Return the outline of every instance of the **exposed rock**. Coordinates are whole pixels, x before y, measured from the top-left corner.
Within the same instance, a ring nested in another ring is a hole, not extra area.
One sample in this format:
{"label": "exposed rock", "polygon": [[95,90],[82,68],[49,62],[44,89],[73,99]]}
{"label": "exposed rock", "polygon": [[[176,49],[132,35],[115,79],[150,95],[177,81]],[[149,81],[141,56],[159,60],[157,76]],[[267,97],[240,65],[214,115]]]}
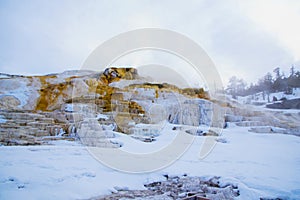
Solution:
{"label": "exposed rock", "polygon": [[103,83],[108,84],[113,82],[118,81],[121,79],[125,79],[129,80],[136,79],[138,78],[138,74],[136,69],[134,68],[120,68],[110,67],[112,68],[107,68],[103,73],[102,75],[101,73],[100,79]]}
{"label": "exposed rock", "polygon": [[17,109],[18,107],[21,103],[16,97],[9,95],[5,96],[0,97],[0,110],[6,110],[13,109]]}
{"label": "exposed rock", "polygon": [[[18,134],[31,136],[43,142],[43,138],[53,137],[78,136],[88,145],[94,146],[117,147],[121,145],[102,138],[108,136],[111,132],[103,127],[113,125],[113,130],[133,135],[134,138],[149,142],[153,141],[157,133],[148,136],[136,134],[139,130],[134,126],[139,123],[150,124],[158,124],[166,120],[172,123],[196,126],[203,125],[218,126],[225,121],[222,115],[220,121],[212,119],[217,115],[211,115],[215,110],[212,102],[200,98],[209,99],[208,93],[201,89],[189,88],[181,89],[173,85],[165,83],[161,84],[145,82],[143,78],[139,76],[135,68],[108,68],[104,72],[82,71],[77,70],[58,74],[51,74],[44,76],[6,76],[0,79],[0,110],[3,110],[4,119],[1,119],[0,130],[3,144],[8,133],[15,132],[17,135],[10,134],[11,139],[19,139]],[[106,119],[97,119],[98,113],[110,116]],[[112,84],[122,80],[127,80],[125,86],[121,84]],[[150,129],[151,134],[154,130],[159,133],[160,129]],[[24,141],[29,140],[27,137]]]}
{"label": "exposed rock", "polygon": [[[236,102],[229,102],[230,106],[227,107],[226,112],[226,119],[229,123],[233,123],[239,126],[252,127],[250,130],[251,132],[264,133],[269,133],[290,134],[300,136],[300,126],[299,122],[300,118],[300,114],[296,112],[291,112],[287,113],[284,111],[279,110],[257,109],[254,107],[249,105],[245,106],[240,104]],[[234,116],[238,116],[237,118]]]}
{"label": "exposed rock", "polygon": [[260,133],[280,133],[284,134],[282,133],[287,133],[288,131],[284,129],[280,128],[273,127],[267,126],[263,126],[259,127],[251,127],[249,131],[251,132]]}
{"label": "exposed rock", "polygon": [[199,136],[218,136],[218,132],[217,134],[215,131],[208,129],[210,130],[202,130],[199,128],[196,128],[192,129],[186,130],[186,133],[188,133],[192,135]]}
{"label": "exposed rock", "polygon": [[280,109],[300,109],[300,98],[297,99],[285,100],[284,100],[281,102],[274,103],[272,104],[267,104],[266,106],[267,108]]}
{"label": "exposed rock", "polygon": [[241,122],[243,120],[243,116],[228,114],[226,114],[225,117],[225,122]]}
{"label": "exposed rock", "polygon": [[216,141],[220,143],[229,143],[229,141],[225,138],[224,138],[220,137],[222,138],[217,138]]}
{"label": "exposed rock", "polygon": [[[70,135],[69,129],[70,123],[59,123],[47,113],[34,113],[18,111],[1,111],[0,115],[5,117],[5,122],[0,124],[0,143],[6,145],[33,145],[42,144],[49,140],[49,137],[54,137],[58,136],[59,134],[64,132],[66,135]],[[66,139],[64,136],[59,139]],[[47,139],[44,138],[48,137]]]}
{"label": "exposed rock", "polygon": [[97,147],[114,148],[118,148],[122,146],[122,145],[114,141],[110,140],[110,139],[115,137],[114,133],[112,131],[104,130],[102,126],[100,125],[96,119],[85,119],[81,124],[78,131],[78,135],[80,138],[82,143],[87,146]]}
{"label": "exposed rock", "polygon": [[96,200],[100,200],[135,199],[183,199],[187,200],[198,199],[208,199],[212,200],[227,199],[229,200],[239,196],[239,192],[238,187],[234,184],[228,184],[224,185],[220,184],[220,177],[212,177],[208,179],[199,177],[190,177],[186,176],[180,177],[177,176],[171,177],[169,175],[166,181],[160,181],[147,184],[143,185],[148,189],[146,190],[120,190],[116,193],[110,195],[99,197],[91,198]]}
{"label": "exposed rock", "polygon": [[236,125],[245,127],[258,126],[264,126],[268,124],[266,123],[265,123],[262,121],[243,121],[239,122],[236,122]]}

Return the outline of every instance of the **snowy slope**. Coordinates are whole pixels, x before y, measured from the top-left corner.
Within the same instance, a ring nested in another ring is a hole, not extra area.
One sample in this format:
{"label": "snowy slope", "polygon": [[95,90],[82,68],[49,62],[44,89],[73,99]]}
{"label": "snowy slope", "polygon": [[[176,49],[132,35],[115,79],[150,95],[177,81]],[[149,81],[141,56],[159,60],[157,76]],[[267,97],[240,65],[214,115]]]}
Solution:
{"label": "snowy slope", "polygon": [[[218,142],[212,152],[205,159],[200,160],[198,155],[205,137],[196,137],[188,151],[172,165],[159,171],[151,173],[137,174],[124,173],[113,170],[96,161],[88,152],[86,148],[74,142],[61,143],[51,146],[30,146],[16,147],[0,146],[0,199],[85,199],[115,191],[114,187],[134,189],[144,189],[143,184],[163,178],[162,174],[179,175],[185,174],[199,176],[207,176],[212,175],[221,176],[224,183],[229,182],[237,183],[241,194],[237,199],[259,199],[259,197],[280,197],[286,199],[300,199],[300,137],[277,134],[261,134],[249,133],[247,128],[237,127],[233,125],[223,131],[222,141],[226,143]],[[116,138],[122,141],[127,151],[137,151],[137,146],[125,135]],[[158,144],[153,143],[154,147],[168,141],[163,134],[157,138]],[[166,126],[165,134],[172,134],[171,126]]]}
{"label": "snowy slope", "polygon": [[[238,102],[243,104],[258,103],[268,103],[268,95],[267,94],[263,94],[263,92],[261,92],[256,94],[247,96],[244,97],[240,96],[237,97]],[[278,100],[285,98],[289,100],[292,99],[300,98],[300,88],[294,88],[292,94],[286,94],[283,92],[270,93],[269,96],[270,99],[269,100],[272,101],[274,96]]]}

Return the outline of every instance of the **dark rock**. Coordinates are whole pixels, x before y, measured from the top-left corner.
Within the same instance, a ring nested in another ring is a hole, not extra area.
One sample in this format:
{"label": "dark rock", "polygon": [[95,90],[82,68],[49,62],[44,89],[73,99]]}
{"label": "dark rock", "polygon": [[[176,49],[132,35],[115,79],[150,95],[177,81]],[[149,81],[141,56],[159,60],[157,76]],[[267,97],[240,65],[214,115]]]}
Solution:
{"label": "dark rock", "polygon": [[296,99],[286,100],[282,100],[282,102],[275,103],[266,105],[267,108],[280,109],[300,109],[300,98]]}

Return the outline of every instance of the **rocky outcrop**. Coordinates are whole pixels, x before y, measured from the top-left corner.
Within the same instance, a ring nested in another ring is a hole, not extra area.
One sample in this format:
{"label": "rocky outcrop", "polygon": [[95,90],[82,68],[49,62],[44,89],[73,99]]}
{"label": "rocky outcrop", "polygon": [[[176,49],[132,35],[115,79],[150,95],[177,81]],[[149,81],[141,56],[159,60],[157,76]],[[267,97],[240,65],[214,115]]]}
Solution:
{"label": "rocky outcrop", "polygon": [[81,123],[79,128],[78,135],[80,138],[82,143],[86,146],[94,147],[111,148],[118,148],[122,146],[122,145],[110,139],[115,138],[115,134],[111,130],[107,130],[95,119],[86,119]]}
{"label": "rocky outcrop", "polygon": [[133,68],[121,68],[111,67],[111,68],[104,69],[106,70],[100,75],[100,78],[101,82],[107,85],[110,83],[118,81],[122,79],[131,80],[140,78],[139,77],[137,71],[137,69]]}
{"label": "rocky outcrop", "polygon": [[191,100],[186,100],[182,102],[178,102],[178,104],[172,104],[167,106],[167,112],[168,120],[172,123],[177,124],[181,124],[194,126],[205,125],[210,126],[212,122],[213,111],[212,107],[212,103],[208,101],[200,99],[193,99]]}
{"label": "rocky outcrop", "polygon": [[[203,99],[209,99],[208,93],[201,89],[188,88],[184,89],[165,83],[149,83],[139,76],[135,68],[118,68],[112,67],[100,73],[91,71],[70,71],[59,74],[53,74],[42,76],[1,76],[0,81],[0,110],[4,118],[0,125],[0,140],[2,144],[40,144],[52,137],[57,139],[57,136],[67,136],[63,138],[80,136],[88,146],[119,147],[119,145],[102,139],[107,136],[107,130],[103,130],[103,126],[115,126],[114,131],[132,134],[136,132],[135,125],[140,123],[149,124],[158,124],[163,121],[169,121],[170,123],[196,126],[203,125],[212,125],[212,102]],[[98,114],[105,114],[110,119],[97,119]]]}
{"label": "rocky outcrop", "polygon": [[68,128],[72,125],[69,123],[59,123],[53,118],[47,117],[47,113],[35,113],[16,111],[1,111],[0,114],[5,119],[5,123],[0,123],[0,144],[9,145],[37,145],[42,144],[51,139],[49,136],[53,136],[53,138],[60,136],[60,139],[74,140],[74,138],[64,137],[69,135],[73,132]]}
{"label": "rocky outcrop", "polygon": [[17,98],[11,95],[7,95],[0,97],[0,110],[7,110],[16,109],[21,103]]}
{"label": "rocky outcrop", "polygon": [[285,111],[277,110],[273,110],[257,108],[253,106],[247,105],[247,106],[239,104],[235,102],[230,102],[226,109],[226,113],[225,120],[226,124],[233,123],[237,125],[237,126],[248,127],[250,132],[263,133],[273,133],[288,134],[300,136],[300,123],[299,125],[300,116],[299,112],[292,112],[286,113]]}
{"label": "rocky outcrop", "polygon": [[300,98],[296,99],[286,100],[283,100],[283,101],[271,104],[267,104],[266,106],[267,108],[278,109],[300,109]]}

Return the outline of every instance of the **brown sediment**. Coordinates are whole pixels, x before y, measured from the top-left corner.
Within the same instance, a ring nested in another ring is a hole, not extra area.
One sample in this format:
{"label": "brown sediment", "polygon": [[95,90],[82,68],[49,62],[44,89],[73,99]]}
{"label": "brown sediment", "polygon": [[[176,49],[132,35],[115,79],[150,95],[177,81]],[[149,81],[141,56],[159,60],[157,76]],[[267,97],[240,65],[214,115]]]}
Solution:
{"label": "brown sediment", "polygon": [[[125,79],[130,80],[135,79],[139,77],[135,68],[113,68],[115,67],[106,69],[100,76],[99,79],[95,78],[88,78],[84,80],[88,87],[88,92],[91,94],[97,94],[98,97],[94,99],[95,103],[103,109],[103,112],[110,112],[117,106],[112,103],[113,94],[121,93],[125,91],[129,92],[130,91],[134,92],[136,88],[155,89],[155,94],[154,98],[159,98],[160,92],[174,92],[190,97],[195,98],[210,99],[208,93],[202,88],[198,89],[194,88],[188,88],[182,89],[177,87],[177,86],[166,83],[159,84],[157,83],[153,83],[133,84],[128,86],[123,89],[116,88],[109,86],[109,83],[117,81],[121,79]],[[72,86],[72,80],[80,77],[74,76],[66,78],[64,82],[56,84],[50,84],[47,79],[54,78],[58,78],[54,75],[52,76],[37,76],[40,80],[42,86],[39,92],[40,96],[35,110],[48,111],[56,104],[59,98],[63,98],[70,99],[65,102],[71,102],[70,97],[66,96],[67,94],[63,92],[67,90],[68,86]],[[88,98],[83,98],[77,97],[74,101],[87,101]],[[143,109],[137,107],[133,109],[139,110],[142,114]],[[117,96],[115,94],[114,98]]]}
{"label": "brown sediment", "polygon": [[166,83],[159,84],[155,83],[145,83],[141,84],[133,84],[125,88],[128,90],[134,89],[137,88],[154,89],[155,91],[155,98],[158,98],[159,96],[159,92],[176,92],[183,95],[194,98],[200,98],[210,100],[208,92],[204,91],[204,89],[202,88],[186,88],[182,89],[177,87],[177,86]]}
{"label": "brown sediment", "polygon": [[57,78],[54,74],[53,76],[37,76],[38,79],[39,77],[41,84],[41,89],[39,90],[40,96],[40,97],[37,103],[35,110],[45,111],[49,111],[49,106],[54,105],[57,101],[59,97],[59,96],[63,95],[63,93],[71,83],[70,81],[56,84],[50,84],[46,79]]}
{"label": "brown sediment", "polygon": [[119,81],[120,79],[124,79],[129,80],[137,79],[138,77],[137,69],[133,68],[123,68],[109,67],[111,68],[107,68],[100,76],[100,81],[104,84],[108,85],[109,83]]}
{"label": "brown sediment", "polygon": [[200,98],[209,100],[210,98],[209,99],[209,95],[206,91],[205,92],[203,88],[187,88],[180,90],[181,94],[182,94],[192,97],[196,98]]}

